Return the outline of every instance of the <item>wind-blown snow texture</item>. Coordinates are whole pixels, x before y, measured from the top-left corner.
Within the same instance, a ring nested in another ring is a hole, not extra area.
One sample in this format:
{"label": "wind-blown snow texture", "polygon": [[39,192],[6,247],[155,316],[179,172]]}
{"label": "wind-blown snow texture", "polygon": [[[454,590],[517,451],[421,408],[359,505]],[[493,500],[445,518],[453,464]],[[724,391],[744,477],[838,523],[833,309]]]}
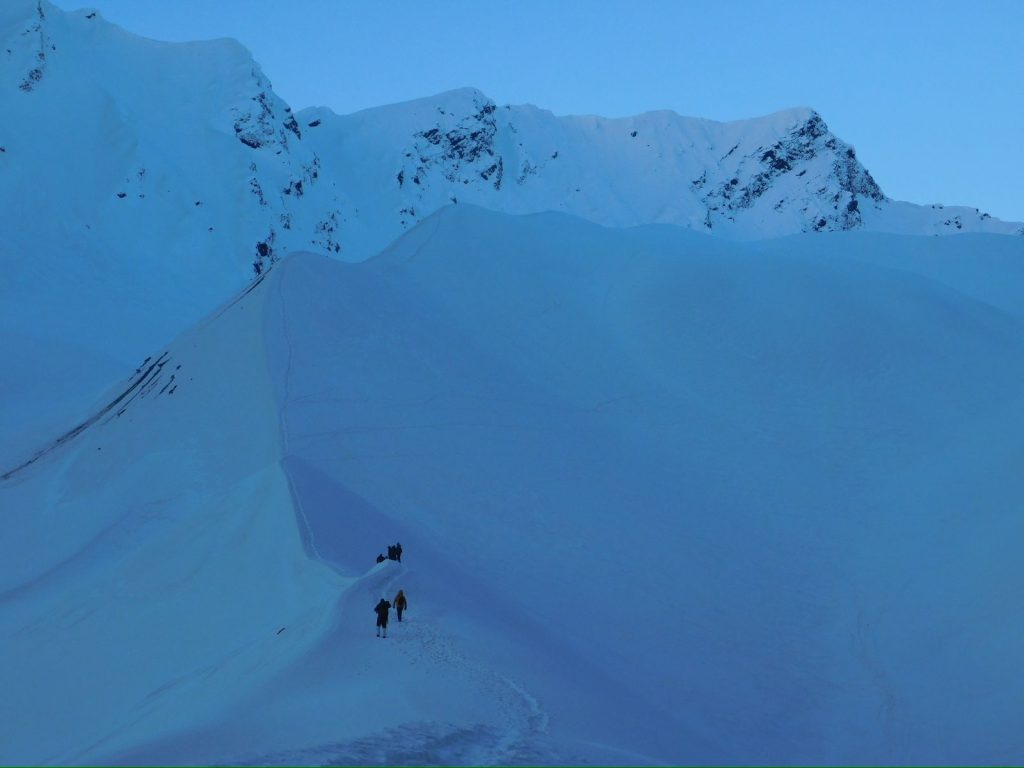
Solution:
{"label": "wind-blown snow texture", "polygon": [[[1021,316],[985,294],[984,268],[961,290],[915,273],[911,245],[941,241],[875,235],[869,249],[848,234],[740,245],[665,226],[614,231],[556,213],[513,218],[464,205],[443,209],[375,259],[355,265],[299,254],[278,265],[248,293],[178,340],[106,398],[117,403],[76,436],[5,477],[0,614],[5,696],[0,699],[0,755],[15,762],[947,762],[1013,761],[1024,752],[1016,640],[1024,626],[1016,607],[1022,439],[1020,382],[1024,367]],[[410,595],[411,612],[384,642],[373,637],[372,603],[400,587]],[[961,259],[1015,238],[959,237]],[[406,547],[404,564],[371,565],[375,553],[395,539]]]}
{"label": "wind-blown snow texture", "polygon": [[[472,89],[342,117],[321,109],[292,114],[243,47],[230,40],[175,45],[140,39],[86,12],[20,0],[0,5],[0,349],[0,762],[344,763],[1021,762],[1024,746],[1018,671],[1022,425],[1024,237],[978,211],[892,202],[815,112],[801,109],[727,125],[658,112],[622,120],[555,116],[533,107],[500,107]],[[373,603],[404,586],[412,608],[385,642],[373,637]],[[373,566],[374,555],[395,539],[406,545],[405,563]]]}

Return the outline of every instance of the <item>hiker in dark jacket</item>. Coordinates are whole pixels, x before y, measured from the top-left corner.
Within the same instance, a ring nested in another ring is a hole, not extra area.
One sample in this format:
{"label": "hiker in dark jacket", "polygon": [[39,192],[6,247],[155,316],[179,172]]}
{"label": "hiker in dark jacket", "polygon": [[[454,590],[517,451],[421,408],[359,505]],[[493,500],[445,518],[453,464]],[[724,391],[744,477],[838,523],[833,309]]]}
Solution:
{"label": "hiker in dark jacket", "polygon": [[380,563],[385,561],[385,557],[384,557],[383,553],[380,553],[376,559],[376,563]]}
{"label": "hiker in dark jacket", "polygon": [[401,562],[402,547],[399,541],[394,548],[396,557],[395,559],[399,562]]}
{"label": "hiker in dark jacket", "polygon": [[389,545],[387,549],[387,558],[390,560],[396,560],[395,548],[393,545]]}
{"label": "hiker in dark jacket", "polygon": [[407,601],[403,590],[400,589],[397,594],[394,600],[394,604],[397,614],[397,618],[400,623],[402,620],[402,613],[407,607]]}
{"label": "hiker in dark jacket", "polygon": [[[388,614],[391,604],[382,597],[374,609],[377,615],[377,619],[376,623],[377,629],[377,636],[386,638],[386,632],[388,621]],[[383,635],[380,633],[383,628]]]}

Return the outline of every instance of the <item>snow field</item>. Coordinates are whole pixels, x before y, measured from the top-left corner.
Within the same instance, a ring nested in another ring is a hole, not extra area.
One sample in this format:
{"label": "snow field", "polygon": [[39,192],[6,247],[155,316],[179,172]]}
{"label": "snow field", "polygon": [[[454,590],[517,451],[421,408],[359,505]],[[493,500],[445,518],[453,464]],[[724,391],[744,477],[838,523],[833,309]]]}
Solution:
{"label": "snow field", "polygon": [[[299,253],[153,358],[138,376],[133,398],[5,481],[0,651],[25,663],[5,670],[4,759],[31,762],[575,762],[997,762],[1021,754],[1018,690],[1006,682],[1016,664],[1019,517],[1023,338],[999,281],[1016,279],[1011,255],[984,238],[960,241],[980,258],[978,270],[936,259],[916,239],[828,237],[821,253],[797,239],[739,246],[667,226],[614,231],[558,214],[513,217],[461,205],[443,209],[368,263],[345,264]],[[409,623],[392,622],[387,640],[374,638],[372,606],[402,586],[410,598]],[[399,539],[404,563],[373,566],[376,554]],[[53,741],[52,722],[68,724]]]}

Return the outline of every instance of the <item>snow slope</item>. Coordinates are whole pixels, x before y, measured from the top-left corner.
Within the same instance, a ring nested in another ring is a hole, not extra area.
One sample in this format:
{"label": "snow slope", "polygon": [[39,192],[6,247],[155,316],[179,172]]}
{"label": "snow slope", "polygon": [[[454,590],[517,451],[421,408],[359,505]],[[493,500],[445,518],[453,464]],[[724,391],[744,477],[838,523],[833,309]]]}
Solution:
{"label": "snow slope", "polygon": [[[823,237],[744,245],[664,225],[615,231],[557,213],[513,217],[460,204],[438,211],[374,260],[351,265],[299,253],[274,267],[250,292],[183,336],[106,399],[118,403],[77,434],[23,467],[3,466],[0,612],[2,673],[0,756],[4,762],[253,763],[1019,762],[1024,749],[1017,655],[1021,478],[1022,321],[999,290],[1016,238]],[[372,603],[400,587],[410,595],[410,614],[384,641],[372,636]],[[939,242],[936,262],[977,257],[988,271],[933,270],[926,257]],[[396,539],[405,546],[404,563],[373,566],[375,554]]]}
{"label": "snow slope", "polygon": [[3,702],[0,717],[0,761],[5,763],[94,762],[97,753],[190,723],[230,701],[237,689],[265,678],[277,665],[297,654],[321,633],[341,580],[305,554],[292,510],[288,482],[278,463],[281,442],[273,393],[266,381],[262,333],[248,317],[260,315],[261,294],[258,288],[229,310],[181,337],[106,399],[111,404],[62,446],[46,446],[0,490],[4,532],[0,590]]}

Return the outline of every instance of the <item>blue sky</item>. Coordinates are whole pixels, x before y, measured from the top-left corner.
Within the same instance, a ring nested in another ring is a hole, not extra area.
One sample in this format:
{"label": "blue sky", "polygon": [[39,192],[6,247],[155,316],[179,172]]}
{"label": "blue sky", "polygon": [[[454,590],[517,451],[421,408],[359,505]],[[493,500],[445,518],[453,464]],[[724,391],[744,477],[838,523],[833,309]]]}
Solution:
{"label": "blue sky", "polygon": [[[853,145],[889,197],[917,202],[973,205],[1004,219],[1024,220],[1024,43],[1024,1],[990,0],[982,3],[849,1],[704,2],[676,0],[519,0],[512,2],[284,0],[92,0],[105,17],[134,32],[167,41],[235,37],[251,49],[278,93],[295,108],[323,104],[341,113],[427,95],[467,85],[478,87],[499,103],[532,103],[560,114],[590,113],[618,117],[660,108],[720,120],[746,118],[800,105],[815,107],[839,136]],[[59,0],[61,8],[81,7],[72,0]]]}

